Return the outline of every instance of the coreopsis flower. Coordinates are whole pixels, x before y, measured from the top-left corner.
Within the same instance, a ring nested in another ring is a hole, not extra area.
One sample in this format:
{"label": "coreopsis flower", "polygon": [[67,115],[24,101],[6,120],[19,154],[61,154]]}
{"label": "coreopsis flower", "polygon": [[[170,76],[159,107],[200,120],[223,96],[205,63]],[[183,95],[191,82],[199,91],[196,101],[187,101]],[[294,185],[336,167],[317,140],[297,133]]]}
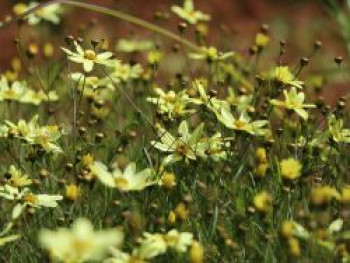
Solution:
{"label": "coreopsis flower", "polygon": [[164,235],[162,234],[157,233],[153,234],[145,232],[144,234],[143,232],[143,237],[140,245],[138,249],[133,252],[133,254],[140,258],[145,259],[150,259],[162,254],[166,253],[167,249],[167,243],[164,238]]}
{"label": "coreopsis flower", "polygon": [[285,159],[280,162],[281,176],[284,179],[290,180],[294,180],[300,177],[301,175],[302,164],[297,160],[293,158],[287,158],[289,159]]}
{"label": "coreopsis flower", "polygon": [[83,64],[84,71],[87,72],[91,72],[96,64],[98,64],[111,67],[115,64],[115,61],[111,59],[113,55],[113,53],[108,51],[100,53],[97,53],[95,50],[89,49],[84,50],[81,46],[80,44],[75,41],[74,40],[75,52],[74,52],[66,48],[62,47],[61,48],[64,52],[68,54],[68,59],[74,62],[79,64]]}
{"label": "coreopsis flower", "polygon": [[5,125],[2,126],[5,131],[6,128],[7,133],[3,134],[3,137],[13,136],[17,137],[24,138],[38,126],[38,115],[36,115],[28,122],[27,123],[24,119],[19,120],[17,124],[11,122],[7,120],[5,120]]}
{"label": "coreopsis flower", "polygon": [[214,111],[218,111],[222,108],[224,108],[228,109],[229,105],[227,101],[217,99],[216,97],[213,97],[208,94],[207,93],[202,82],[196,79],[193,83],[194,88],[197,89],[199,97],[197,98],[190,98],[188,101],[197,105],[203,105]]}
{"label": "coreopsis flower", "polygon": [[81,262],[100,261],[104,259],[108,252],[109,247],[118,247],[122,244],[124,236],[121,230],[117,229],[109,229],[97,231],[94,230],[93,226],[89,220],[84,218],[79,218],[72,225],[71,229],[61,228],[55,231],[49,230],[41,230],[39,234],[39,241],[42,247],[46,248],[53,259],[66,262]]}
{"label": "coreopsis flower", "polygon": [[190,135],[188,124],[186,121],[182,121],[179,126],[178,131],[178,137],[175,137],[158,124],[157,131],[159,139],[151,142],[154,147],[164,152],[171,153],[163,159],[162,164],[163,167],[170,164],[181,160],[185,157],[185,160],[196,160],[198,156],[203,156],[203,149],[200,140],[202,136],[204,124],[200,124]]}
{"label": "coreopsis flower", "polygon": [[13,165],[11,165],[8,171],[10,177],[7,182],[10,185],[14,187],[20,187],[27,186],[32,184],[32,180],[30,179],[28,175],[23,173]]}
{"label": "coreopsis flower", "polygon": [[13,187],[7,184],[3,186],[0,186],[0,197],[12,201],[21,202],[24,207],[28,206],[36,208],[40,208],[44,207],[53,208],[57,207],[58,204],[57,201],[61,201],[63,198],[63,196],[58,195],[36,194],[32,193],[30,189],[28,188],[24,188],[24,189],[20,191],[17,187]]}
{"label": "coreopsis flower", "polygon": [[296,237],[300,238],[305,239],[309,238],[309,234],[307,230],[302,226],[296,222],[294,221],[283,221],[282,225],[281,226],[281,234],[284,238],[288,239],[292,237]]}
{"label": "coreopsis flower", "polygon": [[344,124],[344,123],[343,119],[336,119],[335,115],[333,114],[329,116],[328,121],[328,131],[330,135],[332,140],[339,143],[342,142],[346,143],[350,143],[350,129],[347,129],[343,128]]}
{"label": "coreopsis flower", "polygon": [[24,138],[29,144],[41,146],[46,152],[51,153],[61,153],[62,151],[61,147],[55,143],[61,138],[62,132],[59,127],[60,126],[54,125],[48,125],[50,126],[46,126],[38,127],[26,136]]}
{"label": "coreopsis flower", "polygon": [[247,111],[250,109],[254,109],[252,105],[253,103],[253,95],[239,95],[241,96],[236,95],[236,94],[233,88],[229,88],[228,91],[228,95],[226,99],[226,100],[230,105],[234,106],[237,111],[240,112]]}
{"label": "coreopsis flower", "polygon": [[260,120],[252,121],[246,112],[241,113],[239,118],[237,120],[230,111],[223,108],[222,108],[220,113],[217,113],[216,115],[219,121],[227,127],[227,128],[235,130],[240,131],[246,132],[252,135],[262,136],[266,134],[268,131],[268,129],[263,127],[270,123],[266,120]]}
{"label": "coreopsis flower", "polygon": [[140,78],[143,72],[143,70],[140,64],[130,65],[131,64],[122,63],[119,61],[115,61],[112,72],[111,72],[107,78],[111,78],[113,81],[113,83],[118,83],[121,81],[126,82],[130,80],[134,80]]}
{"label": "coreopsis flower", "polygon": [[[60,4],[54,4],[40,9],[35,12],[28,15],[28,23],[31,25],[35,25],[41,22],[42,20],[50,22],[54,24],[59,24],[60,22],[60,15],[62,11],[62,9]],[[30,5],[28,5],[23,3],[16,4],[13,9],[13,10],[16,15],[20,15],[29,10],[37,6],[38,4],[37,2],[33,1],[28,4]]]}
{"label": "coreopsis flower", "polygon": [[168,233],[163,234],[157,233],[153,234],[145,232],[142,239],[140,247],[134,250],[133,255],[137,256],[137,258],[146,259],[150,259],[162,254],[166,253],[169,248],[177,251],[178,252],[186,252],[191,245],[193,241],[193,237],[192,233],[184,232],[179,232],[175,229],[171,229]]}
{"label": "coreopsis flower", "polygon": [[269,212],[272,207],[272,196],[266,191],[262,191],[254,196],[253,201],[254,206],[257,211],[262,213],[266,213]]}
{"label": "coreopsis flower", "polygon": [[130,53],[135,52],[146,51],[150,50],[154,48],[154,44],[152,41],[146,40],[142,40],[136,41],[138,40],[132,40],[122,39],[118,41],[117,48],[119,51],[124,52]]}
{"label": "coreopsis flower", "polygon": [[163,52],[159,49],[154,49],[147,52],[147,62],[151,65],[156,65],[160,63],[164,56],[164,52]]}
{"label": "coreopsis flower", "polygon": [[179,252],[186,252],[188,248],[189,247],[190,247],[193,241],[193,234],[188,232],[179,232],[175,229],[173,229],[168,232],[168,233],[164,235],[164,238],[168,247],[174,249]]}
{"label": "coreopsis flower", "polygon": [[219,52],[215,47],[211,46],[209,47],[201,47],[201,52],[199,53],[193,53],[189,54],[189,56],[191,59],[198,60],[207,60],[208,62],[221,61],[222,61],[231,57],[234,55],[234,52],[228,52],[222,53],[224,52]]}
{"label": "coreopsis flower", "polygon": [[68,186],[67,184],[65,194],[66,199],[73,201],[76,201],[80,198],[81,194],[81,188],[75,184],[69,184]]}
{"label": "coreopsis flower", "polygon": [[267,156],[266,149],[262,147],[261,147],[257,148],[257,149],[255,153],[256,158],[259,163],[267,163]]}
{"label": "coreopsis flower", "polygon": [[340,201],[341,202],[344,204],[348,204],[346,205],[350,204],[350,187],[348,186],[344,188],[343,188],[341,192]]}
{"label": "coreopsis flower", "polygon": [[157,106],[157,112],[163,115],[165,115],[171,120],[176,119],[174,118],[181,117],[192,113],[196,110],[192,109],[187,109],[187,105],[189,101],[189,97],[185,89],[176,94],[173,90],[166,92],[162,89],[157,87],[158,88],[154,88],[154,92],[156,93],[157,97],[150,97],[146,98],[147,101]]}
{"label": "coreopsis flower", "polygon": [[15,81],[13,83],[9,83],[9,82],[5,76],[1,76],[0,81],[0,101],[20,101],[20,100],[26,92],[27,86],[25,82]]}
{"label": "coreopsis flower", "polygon": [[295,86],[293,86],[289,91],[285,90],[283,90],[285,101],[280,101],[275,99],[269,100],[272,105],[281,107],[286,108],[286,109],[295,111],[299,116],[305,120],[309,119],[308,118],[308,112],[304,109],[307,108],[313,108],[317,107],[313,104],[304,104],[305,96],[306,95],[302,92],[297,93]]}
{"label": "coreopsis flower", "polygon": [[288,66],[278,66],[280,67],[276,67],[272,75],[273,79],[280,83],[284,84],[282,85],[287,85],[301,89],[304,87],[302,85],[305,83],[301,81],[295,79],[295,77],[291,72]]}
{"label": "coreopsis flower", "polygon": [[170,190],[176,185],[176,177],[174,173],[168,172],[164,172],[161,178],[158,183],[161,187],[162,186],[167,189]]}
{"label": "coreopsis flower", "polygon": [[73,73],[69,76],[73,81],[77,82],[77,89],[83,92],[85,96],[85,89],[86,89],[90,92],[95,93],[96,90],[106,86],[106,80],[104,79],[100,79],[99,77],[95,76],[86,76],[85,74],[79,72]]}
{"label": "coreopsis flower", "polygon": [[41,90],[40,91],[36,91],[29,89],[28,88],[19,101],[22,103],[32,104],[35,105],[39,105],[43,102],[48,101],[53,102],[58,100],[59,98],[56,92],[57,91],[50,91],[47,93]]}
{"label": "coreopsis flower", "polygon": [[299,257],[301,254],[301,249],[300,244],[298,239],[291,237],[288,241],[288,243],[290,250],[291,255],[295,257]]}
{"label": "coreopsis flower", "polygon": [[310,195],[310,201],[313,205],[317,206],[321,206],[329,204],[332,200],[341,200],[341,196],[337,190],[333,187],[329,186],[320,186],[312,189]]}
{"label": "coreopsis flower", "polygon": [[232,140],[232,138],[224,138],[220,132],[216,132],[213,136],[209,137],[204,137],[200,139],[200,140],[199,146],[201,147],[196,149],[200,149],[199,153],[203,159],[208,157],[215,161],[219,162],[218,161],[227,159],[228,154],[227,149],[229,149],[230,145],[230,140]]}
{"label": "coreopsis flower", "polygon": [[195,241],[191,243],[193,244],[192,245],[189,252],[190,263],[200,263],[204,262],[204,249],[202,245],[199,242]]}
{"label": "coreopsis flower", "polygon": [[258,33],[255,37],[255,46],[259,49],[266,47],[269,44],[270,40],[270,39],[268,35],[263,33]]}
{"label": "coreopsis flower", "polygon": [[193,0],[184,0],[183,7],[177,6],[175,5],[171,7],[172,12],[174,13],[184,20],[190,24],[197,24],[198,22],[205,21],[209,21],[211,17],[207,14],[205,14],[200,11],[195,10]]}
{"label": "coreopsis flower", "polygon": [[151,169],[147,168],[139,172],[136,172],[136,163],[131,163],[126,167],[124,171],[120,170],[117,166],[114,166],[112,172],[109,172],[107,167],[103,163],[95,161],[90,167],[91,172],[105,185],[112,188],[117,188],[122,191],[140,191],[151,185],[157,183],[153,179],[153,173]]}
{"label": "coreopsis flower", "polygon": [[268,163],[259,163],[255,169],[255,175],[259,178],[264,178],[266,176],[266,172],[269,166]]}
{"label": "coreopsis flower", "polygon": [[7,134],[3,134],[3,137],[13,136],[17,137],[21,139],[27,143],[33,145],[38,145],[47,152],[58,153],[63,152],[60,146],[55,143],[59,140],[64,131],[61,130],[59,126],[56,125],[40,126],[38,122],[38,115],[35,115],[28,123],[24,120],[20,120],[17,125],[9,121],[5,121],[5,127],[7,131]]}

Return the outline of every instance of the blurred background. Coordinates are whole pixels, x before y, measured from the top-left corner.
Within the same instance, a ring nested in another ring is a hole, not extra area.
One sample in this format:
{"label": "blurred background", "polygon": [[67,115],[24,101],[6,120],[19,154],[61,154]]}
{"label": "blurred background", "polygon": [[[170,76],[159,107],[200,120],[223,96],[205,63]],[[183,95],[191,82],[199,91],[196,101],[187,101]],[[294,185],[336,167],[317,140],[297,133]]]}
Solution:
{"label": "blurred background", "polygon": [[[301,57],[310,55],[312,51],[315,40],[321,40],[323,44],[322,50],[311,60],[309,69],[318,72],[335,68],[334,57],[343,56],[345,65],[348,58],[346,44],[341,33],[339,26],[331,12],[324,5],[322,0],[220,0],[194,0],[196,8],[212,15],[207,38],[208,42],[220,48],[231,49],[246,55],[262,23],[270,25],[271,47],[265,56],[275,57],[279,50],[279,44],[280,40],[286,40],[286,55],[284,59],[287,63],[298,63]],[[59,26],[40,27],[40,30],[26,26],[19,27],[15,25],[0,31],[1,42],[0,63],[0,70],[4,70],[8,67],[12,57],[16,55],[17,51],[13,43],[14,39],[19,38],[25,43],[33,41],[41,43],[51,40],[56,48],[62,44],[66,35],[80,36],[89,27],[88,37],[95,38],[106,38],[112,41],[134,34],[139,37],[151,35],[150,33],[125,22],[99,14],[80,9],[67,7],[63,16],[63,23]],[[86,0],[88,2],[109,7],[129,13],[151,22],[160,24],[173,32],[177,32],[178,19],[169,11],[172,4],[182,5],[182,0]],[[347,74],[339,74],[335,80],[330,84],[331,88],[327,88],[327,100],[333,102],[341,95],[349,91]],[[13,5],[20,2],[27,3],[31,1],[0,0],[0,19],[4,20],[7,16],[11,16]],[[157,13],[170,18],[161,21],[155,19]],[[194,32],[187,32],[186,38],[194,40]],[[346,1],[338,1],[341,6]]]}

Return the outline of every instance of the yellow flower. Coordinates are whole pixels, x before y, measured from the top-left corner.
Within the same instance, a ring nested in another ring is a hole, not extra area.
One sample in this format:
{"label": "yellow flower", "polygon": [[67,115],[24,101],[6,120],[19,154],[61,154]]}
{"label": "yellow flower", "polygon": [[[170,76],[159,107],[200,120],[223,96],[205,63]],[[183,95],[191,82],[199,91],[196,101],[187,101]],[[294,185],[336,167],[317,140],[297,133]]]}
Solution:
{"label": "yellow flower", "polygon": [[296,160],[293,158],[287,158],[289,159],[285,159],[280,162],[281,175],[283,179],[294,180],[300,177],[301,175],[302,164],[297,160]]}
{"label": "yellow flower", "polygon": [[291,72],[288,66],[278,66],[280,67],[276,67],[275,72],[274,70],[273,76],[276,81],[281,83],[285,85],[289,85],[297,88],[302,89],[303,87],[304,82],[296,80],[295,79],[294,75]]}
{"label": "yellow flower", "polygon": [[189,215],[189,211],[186,207],[184,203],[180,202],[176,207],[175,210],[174,210],[179,219],[184,220],[186,220],[187,219]]}
{"label": "yellow flower", "polygon": [[266,172],[268,167],[268,164],[266,163],[260,163],[255,170],[255,173],[258,178],[264,178],[266,176]]}
{"label": "yellow flower", "polygon": [[176,5],[171,7],[172,12],[173,12],[181,18],[185,20],[187,22],[191,24],[196,24],[197,22],[204,21],[209,21],[210,19],[210,15],[202,13],[203,12],[194,10],[194,7],[193,0],[184,0],[183,7],[177,6]]}
{"label": "yellow flower", "polygon": [[89,153],[87,154],[86,154],[82,157],[81,162],[83,166],[84,167],[88,167],[93,164],[94,160],[94,157]]}
{"label": "yellow flower", "polygon": [[11,176],[11,177],[8,181],[9,184],[14,187],[20,187],[27,186],[32,184],[32,180],[29,178],[27,174],[24,174],[14,166],[12,165],[11,165],[8,172]]}
{"label": "yellow flower", "polygon": [[341,192],[341,197],[340,201],[344,204],[350,204],[350,187],[345,187],[347,188],[343,188]]}
{"label": "yellow flower", "polygon": [[0,101],[8,100],[13,101],[20,101],[27,89],[27,86],[25,82],[22,82],[16,81],[12,83],[9,83],[8,79],[3,75],[0,79]]}
{"label": "yellow flower", "polygon": [[264,126],[268,125],[269,122],[266,120],[261,120],[251,121],[251,119],[248,115],[246,111],[241,113],[239,118],[238,119],[234,117],[230,110],[224,109],[226,108],[221,108],[221,112],[216,114],[217,117],[220,122],[224,124],[227,128],[231,129],[248,133],[252,135],[262,136],[266,134],[268,132],[268,128],[264,128]]}
{"label": "yellow flower", "polygon": [[315,108],[316,106],[312,104],[304,104],[305,96],[306,95],[302,92],[297,93],[295,86],[294,86],[290,89],[289,93],[287,90],[283,90],[285,101],[281,101],[277,100],[274,99],[270,100],[270,103],[275,106],[283,107],[287,109],[295,111],[299,116],[306,120],[308,119],[308,112],[303,108]]}
{"label": "yellow flower", "polygon": [[299,257],[301,254],[301,250],[299,242],[296,238],[290,238],[288,241],[289,246],[290,248],[290,252],[292,256]]}
{"label": "yellow flower", "polygon": [[171,120],[175,119],[179,117],[193,113],[195,110],[186,108],[189,101],[190,100],[186,90],[181,91],[177,93],[171,90],[167,92],[160,88],[156,87],[153,90],[157,97],[149,97],[145,100],[157,106],[157,112],[165,116]]}
{"label": "yellow flower", "polygon": [[176,213],[174,211],[170,211],[168,215],[168,219],[167,220],[168,224],[173,225],[176,223]]}
{"label": "yellow flower", "polygon": [[288,239],[292,237],[293,233],[292,230],[293,232],[293,222],[291,221],[283,221],[281,228],[281,234],[283,237]]}
{"label": "yellow flower", "polygon": [[181,160],[184,158],[192,160],[196,160],[198,156],[203,156],[203,153],[199,153],[203,149],[199,142],[203,132],[204,124],[200,124],[190,135],[188,124],[186,121],[182,121],[179,126],[178,131],[178,138],[173,136],[162,127],[159,124],[158,131],[159,141],[153,141],[151,142],[154,147],[162,151],[167,152],[171,154],[164,158],[161,165],[163,167],[170,164]]}
{"label": "yellow flower", "polygon": [[333,140],[333,141],[338,142],[350,143],[350,129],[347,129],[343,128],[344,124],[344,123],[343,119],[336,119],[335,115],[333,114],[331,114],[328,119],[328,130],[330,135]]}
{"label": "yellow flower", "polygon": [[268,45],[268,44],[270,40],[269,36],[265,34],[261,33],[258,33],[255,38],[255,44],[258,48],[262,48]]}
{"label": "yellow flower", "polygon": [[320,187],[312,188],[310,196],[310,201],[313,205],[318,206],[326,205],[330,203],[333,199],[341,200],[341,196],[335,188],[328,186],[322,186]]}
{"label": "yellow flower", "polygon": [[110,246],[116,247],[120,246],[123,240],[123,233],[117,229],[113,229],[94,231],[93,227],[89,220],[83,218],[79,218],[72,225],[71,229],[61,228],[56,231],[46,230],[41,230],[39,234],[39,241],[42,246],[49,251],[53,258],[60,261],[69,262],[80,262],[101,261],[107,255],[108,249]]}
{"label": "yellow flower", "polygon": [[193,239],[193,235],[192,233],[184,232],[179,232],[175,229],[173,229],[163,236],[168,247],[172,248],[179,252],[186,252],[187,248],[192,244]]}
{"label": "yellow flower", "polygon": [[267,163],[267,159],[266,150],[265,148],[259,147],[256,151],[255,155],[259,163]]}
{"label": "yellow flower", "polygon": [[137,64],[133,65],[121,63],[120,61],[116,61],[113,65],[112,74],[111,72],[107,78],[110,79],[110,77],[113,81],[113,84],[118,83],[121,81],[127,82],[125,81],[139,79],[143,72],[143,70],[140,64]]}
{"label": "yellow flower", "polygon": [[113,172],[109,172],[107,167],[103,163],[95,161],[90,167],[91,173],[93,174],[105,185],[112,188],[117,188],[121,191],[140,191],[151,185],[157,183],[153,179],[153,173],[151,169],[147,168],[139,172],[136,172],[136,163],[131,163],[126,167],[124,171],[120,170],[117,166],[115,166]]}
{"label": "yellow flower", "polygon": [[262,213],[266,213],[270,211],[272,203],[272,197],[268,192],[264,191],[261,192],[254,196],[253,201],[254,206],[257,210],[258,211]]}
{"label": "yellow flower", "polygon": [[149,233],[145,232],[144,234],[143,232],[143,239],[142,239],[140,247],[136,250],[135,250],[133,254],[139,258],[145,259],[149,259],[165,253],[167,250],[167,244],[165,240],[163,235],[158,233],[154,234]]}
{"label": "yellow flower", "polygon": [[203,247],[199,242],[195,241],[194,241],[191,246],[189,254],[190,262],[191,263],[202,263],[204,259],[204,251]]}
{"label": "yellow flower", "polygon": [[169,190],[171,190],[176,184],[176,177],[174,173],[169,172],[165,172],[162,176],[161,180],[160,180],[159,184]]}
{"label": "yellow flower", "polygon": [[81,190],[80,187],[74,184],[70,184],[66,186],[66,188],[65,197],[69,200],[73,201],[77,201],[79,198],[81,194]]}
{"label": "yellow flower", "polygon": [[209,62],[220,61],[225,60],[233,56],[234,54],[234,52],[228,52],[222,53],[224,52],[219,52],[215,47],[211,46],[209,47],[201,47],[201,52],[199,53],[193,53],[189,54],[189,56],[191,59],[198,60],[206,60]]}
{"label": "yellow flower", "polygon": [[64,52],[68,54],[68,59],[76,63],[83,64],[83,69],[84,67],[85,72],[91,72],[93,69],[95,64],[98,64],[106,66],[113,66],[116,62],[110,59],[113,55],[113,53],[111,52],[106,52],[98,53],[94,50],[89,49],[85,50],[75,41],[74,40],[74,44],[76,51],[77,52],[74,52],[68,49],[61,47],[61,48]]}
{"label": "yellow flower", "polygon": [[[59,24],[60,20],[59,14],[61,13],[61,5],[57,4],[53,4],[55,5],[50,5],[39,10],[29,15],[28,16],[28,23],[31,25],[35,25],[42,21],[42,20],[50,22],[54,24]],[[20,15],[29,10],[37,6],[38,4],[37,2],[33,1],[28,5],[21,3],[17,4],[14,6],[13,10],[16,15]]]}

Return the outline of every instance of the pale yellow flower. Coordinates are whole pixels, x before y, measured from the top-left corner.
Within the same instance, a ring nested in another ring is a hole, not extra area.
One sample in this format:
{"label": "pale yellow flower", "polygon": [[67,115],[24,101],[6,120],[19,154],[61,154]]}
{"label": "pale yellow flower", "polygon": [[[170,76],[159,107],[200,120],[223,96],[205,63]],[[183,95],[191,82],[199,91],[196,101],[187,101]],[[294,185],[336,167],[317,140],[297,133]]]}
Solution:
{"label": "pale yellow flower", "polygon": [[[59,24],[60,22],[60,18],[59,16],[62,11],[61,5],[57,4],[54,4],[40,9],[35,12],[28,15],[28,23],[31,25],[35,25],[41,22],[42,20],[50,22],[54,24]],[[37,2],[33,1],[28,5],[21,3],[15,5],[13,9],[13,10],[16,15],[20,15],[29,10],[37,6],[38,4]]]}
{"label": "pale yellow flower", "polygon": [[277,81],[285,85],[289,85],[297,88],[302,89],[303,87],[304,82],[297,80],[296,80],[294,76],[291,72],[288,66],[279,66],[278,68],[277,66],[273,74],[273,78]]}
{"label": "pale yellow flower", "polygon": [[41,230],[39,236],[39,241],[42,246],[50,252],[50,254],[54,259],[66,262],[82,262],[99,261],[105,258],[109,247],[117,247],[122,244],[124,235],[119,229],[109,229],[97,231],[94,231],[93,227],[89,220],[83,218],[79,218],[72,225],[71,229],[61,228],[55,231],[49,230]]}
{"label": "pale yellow flower", "polygon": [[196,11],[194,8],[193,0],[184,0],[183,7],[177,6],[175,5],[171,7],[172,12],[173,12],[181,18],[185,20],[187,22],[191,24],[197,24],[197,22],[204,21],[209,21],[211,17],[207,14],[205,14],[200,11]]}
{"label": "pale yellow flower", "polygon": [[131,163],[126,167],[124,171],[120,170],[116,165],[111,173],[103,163],[95,161],[90,167],[91,172],[105,185],[112,188],[117,188],[122,191],[140,191],[151,185],[157,183],[153,179],[153,174],[151,169],[147,168],[139,172],[136,172],[136,163]]}
{"label": "pale yellow flower", "polygon": [[108,51],[100,53],[97,53],[95,50],[89,49],[84,50],[76,41],[73,41],[76,51],[74,52],[70,50],[63,47],[60,48],[64,51],[64,52],[68,54],[68,59],[74,62],[79,64],[83,64],[83,69],[84,67],[85,72],[91,72],[96,64],[98,64],[112,67],[115,62],[111,58],[113,55],[113,53]]}
{"label": "pale yellow flower", "polygon": [[302,92],[297,93],[295,86],[292,86],[289,92],[287,90],[283,90],[285,101],[281,101],[277,100],[274,99],[270,100],[270,103],[275,106],[283,107],[287,109],[295,111],[299,116],[306,120],[308,119],[308,112],[303,108],[315,108],[316,106],[312,104],[304,104],[305,96],[306,95]]}
{"label": "pale yellow flower", "polygon": [[281,175],[283,179],[294,180],[300,177],[301,175],[302,164],[297,160],[296,160],[293,158],[287,158],[289,159],[285,159],[280,162]]}

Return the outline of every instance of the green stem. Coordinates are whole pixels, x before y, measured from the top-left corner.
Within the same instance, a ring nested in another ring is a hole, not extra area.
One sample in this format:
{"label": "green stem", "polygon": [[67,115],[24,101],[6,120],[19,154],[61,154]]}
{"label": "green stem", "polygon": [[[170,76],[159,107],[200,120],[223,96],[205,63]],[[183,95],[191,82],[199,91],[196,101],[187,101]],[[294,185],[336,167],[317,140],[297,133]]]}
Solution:
{"label": "green stem", "polygon": [[182,38],[174,33],[141,19],[125,13],[119,11],[96,5],[87,3],[83,3],[78,1],[64,0],[51,0],[51,1],[40,4],[20,15],[11,21],[0,24],[0,29],[7,27],[12,23],[17,22],[31,14],[46,7],[56,4],[60,4],[73,6],[83,8],[88,10],[97,12],[117,18],[136,25],[160,34],[166,37],[175,41],[183,44],[189,48],[198,51],[202,49],[190,41]]}

